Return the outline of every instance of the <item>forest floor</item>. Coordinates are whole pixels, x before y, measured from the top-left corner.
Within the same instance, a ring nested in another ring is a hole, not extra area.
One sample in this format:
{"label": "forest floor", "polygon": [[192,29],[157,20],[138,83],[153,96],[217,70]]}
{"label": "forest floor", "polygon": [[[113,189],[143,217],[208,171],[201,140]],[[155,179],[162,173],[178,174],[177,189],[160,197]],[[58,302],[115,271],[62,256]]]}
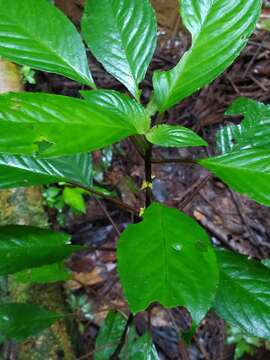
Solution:
{"label": "forest floor", "polygon": [[[255,258],[262,259],[270,257],[270,210],[231,191],[215,177],[209,175],[206,171],[195,165],[171,163],[153,166],[154,179],[153,193],[156,200],[178,208],[195,217],[207,230],[214,244],[228,248]],[[74,256],[69,263],[74,278],[66,284],[66,291],[78,298],[86,295],[91,307],[91,317],[76,319],[82,331],[78,341],[81,359],[92,359],[96,334],[109,309],[119,309],[124,312],[128,311],[117,277],[115,250],[117,235],[115,225],[121,232],[132,219],[130,214],[117,208],[108,201],[101,202],[111,216],[113,223],[104,212],[99,203],[89,197],[87,201],[87,210],[85,215],[72,216],[70,211],[66,211],[67,224],[63,229],[72,234],[74,243],[91,245],[97,248],[94,252]],[[245,96],[270,104],[270,33],[257,28],[243,53],[229,70],[210,85],[175,107],[167,113],[165,119],[168,123],[179,124],[192,128],[205,138],[210,145],[207,151],[202,149],[154,149],[155,158],[201,157],[214,153],[216,132],[219,127],[237,120],[224,116],[225,110],[236,97]],[[140,190],[143,181],[144,169],[142,160],[129,140],[125,140],[118,146],[112,146],[112,153],[99,151],[94,153],[95,168],[99,169],[102,186],[114,191],[126,202],[139,208],[143,206],[143,194]],[[153,1],[158,8],[158,18],[160,27],[159,42],[152,64],[142,85],[143,91],[143,101],[147,101],[152,90],[151,79],[154,69],[168,69],[174,66],[190,45],[190,37],[179,25],[175,1]],[[198,330],[189,349],[190,360],[212,360],[233,359],[234,348],[226,343],[226,325],[211,311]],[[181,359],[177,335],[188,326],[190,318],[184,309],[175,309],[168,311],[156,306],[152,312],[152,333],[162,359]],[[77,96],[80,89],[76,83],[55,75],[38,73],[36,85],[28,85],[28,90],[49,92]],[[89,56],[93,75],[99,87],[127,91],[118,82],[104,72],[100,65]],[[81,1],[70,2],[67,9],[64,1],[58,1],[77,23],[81,13]],[[242,359],[270,360],[270,353],[262,347],[253,355],[247,355]],[[135,322],[138,331],[142,333],[148,324],[146,314],[140,314]],[[48,212],[54,228],[60,228],[56,220],[56,211],[49,209]]]}

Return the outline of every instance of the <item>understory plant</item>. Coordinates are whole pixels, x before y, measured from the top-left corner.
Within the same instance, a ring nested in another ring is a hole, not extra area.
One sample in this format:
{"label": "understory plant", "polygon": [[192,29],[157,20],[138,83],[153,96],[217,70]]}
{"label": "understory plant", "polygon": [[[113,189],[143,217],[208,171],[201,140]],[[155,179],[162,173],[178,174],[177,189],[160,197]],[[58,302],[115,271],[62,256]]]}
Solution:
{"label": "understory plant", "polygon": [[[3,58],[32,69],[55,73],[76,81],[84,87],[78,98],[42,93],[9,93],[0,95],[0,189],[64,182],[67,189],[74,187],[105,198],[133,215],[136,223],[126,226],[117,243],[117,267],[121,284],[130,312],[128,318],[114,311],[110,312],[98,336],[96,359],[158,359],[158,354],[148,333],[138,337],[132,323],[135,314],[149,309],[157,303],[167,308],[186,307],[192,317],[191,336],[211,308],[229,323],[254,336],[270,339],[270,269],[260,262],[212,245],[208,233],[191,217],[177,209],[152,201],[152,164],[157,162],[152,151],[154,146],[179,148],[208,146],[207,141],[190,129],[179,125],[169,125],[164,122],[164,113],[211,82],[231,65],[245,46],[256,25],[261,9],[261,0],[182,0],[180,4],[182,23],[192,36],[192,45],[175,67],[168,71],[155,71],[153,75],[153,92],[147,105],[142,105],[140,84],[144,78],[156,47],[157,29],[155,14],[148,0],[86,0],[82,23],[82,35],[93,56],[103,65],[104,69],[126,87],[127,93],[104,89],[97,89],[89,68],[85,46],[76,28],[63,13],[47,0],[0,0],[0,54]],[[190,161],[207,169],[234,190],[266,206],[270,206],[270,106],[240,96],[227,110],[227,115],[244,117],[241,122],[225,126],[217,132],[216,156]],[[12,224],[0,228],[0,276],[14,274],[20,279],[30,272],[29,281],[36,279],[55,281],[66,279],[62,261],[76,251],[88,251],[85,247],[72,245],[68,235],[50,230]],[[129,137],[145,163],[145,177],[143,188],[146,202],[138,209],[108,195],[97,192],[92,183],[91,151],[107,147]],[[30,304],[1,303],[0,308],[0,334],[8,339],[21,340],[44,329],[63,316]],[[177,159],[185,165],[187,159]]]}

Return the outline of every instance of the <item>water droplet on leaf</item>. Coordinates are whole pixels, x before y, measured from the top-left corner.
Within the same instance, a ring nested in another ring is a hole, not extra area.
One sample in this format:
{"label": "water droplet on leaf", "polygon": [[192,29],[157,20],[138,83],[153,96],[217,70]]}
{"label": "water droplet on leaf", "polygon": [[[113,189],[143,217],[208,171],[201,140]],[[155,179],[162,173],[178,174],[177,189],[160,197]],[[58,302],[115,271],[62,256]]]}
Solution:
{"label": "water droplet on leaf", "polygon": [[182,248],[181,244],[175,243],[177,244],[173,244],[172,247],[175,251],[180,252]]}

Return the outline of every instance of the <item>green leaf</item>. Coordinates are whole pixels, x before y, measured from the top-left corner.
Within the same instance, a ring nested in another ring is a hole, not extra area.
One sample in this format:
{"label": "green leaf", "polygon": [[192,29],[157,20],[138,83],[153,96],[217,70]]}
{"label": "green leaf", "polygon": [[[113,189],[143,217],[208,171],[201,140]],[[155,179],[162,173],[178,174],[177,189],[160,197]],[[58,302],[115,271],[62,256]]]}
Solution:
{"label": "green leaf", "polygon": [[172,69],[166,72],[155,71],[153,81],[155,93],[154,94],[159,111],[163,112],[181,101],[212,81],[224,71],[234,61],[246,44],[248,38],[252,32],[259,17],[262,0],[206,0],[202,1],[194,0],[181,0],[181,12],[183,23],[192,35],[192,45],[189,51],[185,54],[177,65]]}
{"label": "green leaf", "polygon": [[228,110],[226,114],[231,115],[244,115],[244,120],[238,125],[234,125],[225,127],[220,130],[217,135],[217,143],[219,148],[223,155],[199,161],[200,164],[212,172],[235,190],[264,205],[270,206],[270,142],[270,107],[252,100],[244,98],[238,98]]}
{"label": "green leaf", "polygon": [[84,213],[86,212],[86,208],[83,196],[84,190],[83,190],[79,188],[75,188],[65,187],[64,191],[63,192],[63,196],[64,202],[72,208],[80,212]]}
{"label": "green leaf", "polygon": [[121,236],[117,247],[118,270],[126,298],[133,313],[145,310],[151,303],[156,301],[167,307],[184,306],[188,308],[196,325],[202,319],[209,308],[214,298],[218,279],[218,271],[214,252],[205,231],[199,226],[197,222],[178,210],[169,208],[154,202],[145,212],[143,221],[138,224],[128,226]]}
{"label": "green leaf", "polygon": [[223,154],[235,150],[240,150],[258,147],[265,148],[270,148],[270,106],[244,97],[238,97],[233,103],[226,112],[226,115],[243,115],[244,119],[240,124],[223,127],[217,134],[217,145],[219,149]]}
{"label": "green leaf", "polygon": [[23,187],[44,184],[48,184],[60,181],[70,182],[80,184],[87,186],[91,186],[92,182],[92,158],[90,154],[80,154],[73,156],[68,156],[59,158],[45,159],[39,159],[34,157],[10,155],[2,154],[4,155],[0,155],[0,189],[18,187]]}
{"label": "green leaf", "polygon": [[270,277],[270,270],[258,262],[251,260],[244,256],[223,250],[216,251],[220,272],[220,281],[216,299],[214,304],[214,308],[221,317],[230,323],[239,327],[246,332],[258,337],[265,338],[270,338],[270,285],[269,281]]}
{"label": "green leaf", "polygon": [[61,156],[86,152],[105,147],[126,137],[138,133],[136,126],[142,126],[149,121],[146,117],[144,110],[140,105],[134,106],[134,112],[130,112],[131,104],[127,101],[127,107],[123,106],[119,109],[115,108],[112,97],[107,96],[107,91],[100,90],[88,101],[57,95],[38,93],[11,93],[0,96],[0,131],[1,135],[0,152],[18,155],[29,155],[38,154],[43,157]]}
{"label": "green leaf", "polygon": [[152,340],[149,334],[145,333],[143,336],[139,337],[137,341],[132,344],[129,349],[128,355],[128,359],[131,360],[159,360],[159,357],[156,349],[152,342]]}
{"label": "green leaf", "polygon": [[84,37],[90,49],[98,61],[102,63],[106,70],[127,87],[130,92],[139,100],[140,93],[138,86],[144,77],[148,66],[152,58],[156,45],[156,41],[157,27],[154,12],[148,0],[88,0],[86,2],[85,11],[82,22],[82,28]]}
{"label": "green leaf", "polygon": [[143,106],[141,106],[138,102],[123,94],[117,91],[111,90],[94,90],[90,91],[80,91],[80,92],[84,98],[91,106],[95,105],[99,106],[103,109],[106,109],[111,115],[115,115],[115,120],[117,116],[124,119],[135,127],[138,134],[145,134],[149,129],[151,120]]}
{"label": "green leaf", "polygon": [[99,332],[96,342],[96,349],[94,357],[94,360],[105,360],[109,359],[114,352],[117,346],[121,339],[121,337],[125,328],[127,320],[119,313],[115,311],[111,311],[108,315],[106,319]]}
{"label": "green leaf", "polygon": [[234,190],[258,202],[267,206],[270,206],[270,154],[269,149],[254,148],[240,151],[236,151],[223,155],[199,161],[200,164],[212,172]]}
{"label": "green leaf", "polygon": [[158,125],[153,127],[152,127],[146,135],[147,140],[152,143],[158,145],[166,147],[180,147],[178,148],[185,147],[206,146],[208,145],[206,141],[204,141],[201,137],[191,130],[187,128],[181,126],[165,125]]}
{"label": "green leaf", "polygon": [[86,85],[95,86],[89,70],[85,49],[81,38],[75,27],[62,12],[46,0],[0,0],[0,55],[9,60],[39,70],[60,74]]}
{"label": "green leaf", "polygon": [[70,238],[67,234],[60,233],[45,229],[41,229],[28,226],[16,225],[0,226],[0,255],[1,259],[0,268],[0,276],[3,275],[12,274],[23,270],[50,264],[60,261],[68,257],[73,253],[85,249],[81,246],[76,246],[70,245]]}
{"label": "green leaf", "polygon": [[261,261],[263,265],[270,269],[270,259],[265,259]]}
{"label": "green leaf", "polygon": [[66,281],[70,279],[70,273],[65,266],[63,262],[58,262],[53,264],[47,265],[37,268],[28,269],[14,274],[15,281],[22,283],[41,283],[39,284],[48,283],[52,283],[62,281]]}
{"label": "green leaf", "polygon": [[10,303],[6,304],[0,304],[0,334],[4,336],[8,339],[19,340],[23,340],[28,337],[37,335],[40,332],[51,326],[55,321],[61,318],[61,315],[41,308],[35,305],[29,304]]}

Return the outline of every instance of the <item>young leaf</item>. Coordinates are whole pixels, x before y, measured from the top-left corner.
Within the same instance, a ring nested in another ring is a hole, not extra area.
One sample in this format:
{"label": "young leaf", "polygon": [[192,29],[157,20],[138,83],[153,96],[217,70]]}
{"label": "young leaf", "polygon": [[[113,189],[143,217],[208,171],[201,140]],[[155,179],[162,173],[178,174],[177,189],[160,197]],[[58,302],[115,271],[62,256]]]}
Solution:
{"label": "young leaf", "polygon": [[193,0],[181,0],[181,13],[183,22],[192,35],[192,45],[190,49],[173,69],[166,72],[155,71],[153,81],[155,93],[154,94],[158,109],[162,112],[176,104],[216,78],[219,75],[234,61],[246,44],[248,38],[252,32],[255,26],[260,13],[262,0],[207,0],[203,1]]}
{"label": "young leaf", "polygon": [[207,142],[201,138],[201,137],[191,130],[182,126],[164,125],[158,125],[153,127],[152,127],[146,135],[147,140],[152,143],[158,145],[166,147],[177,147],[181,148],[184,147],[207,146]]}
{"label": "young leaf", "polygon": [[83,195],[84,190],[83,190],[79,188],[75,188],[65,187],[64,191],[63,192],[63,198],[65,203],[75,210],[80,211],[78,212],[84,213],[86,212],[86,208],[84,200]]}
{"label": "young leaf", "polygon": [[0,155],[0,189],[8,188],[21,187],[43,184],[48,184],[60,181],[71,182],[88,186],[92,185],[92,159],[90,154],[79,154],[74,156],[46,159],[38,159],[34,157],[27,156],[5,155]]}
{"label": "young leaf", "polygon": [[61,318],[61,315],[44,309],[32,304],[6,303],[8,304],[0,304],[0,334],[6,338],[19,341],[24,339],[30,336],[36,336],[40,332],[51,326],[55,321]]}
{"label": "young leaf", "polygon": [[117,346],[121,339],[121,337],[125,328],[127,320],[119,313],[115,311],[111,311],[108,315],[106,319],[99,332],[96,342],[96,349],[94,357],[94,360],[105,360],[109,359],[114,352]]}
{"label": "young leaf", "polygon": [[130,92],[139,100],[140,93],[138,86],[144,77],[148,66],[150,62],[156,46],[156,38],[157,28],[155,16],[152,8],[148,0],[86,0],[85,11],[82,22],[82,28],[84,37],[89,47],[96,58],[104,66],[106,70],[127,87]]}
{"label": "young leaf", "polygon": [[68,257],[73,253],[85,249],[81,246],[76,246],[70,245],[70,237],[66,234],[54,232],[54,231],[27,226],[17,225],[0,226],[0,255],[1,259],[0,268],[0,276],[3,275],[12,274],[23,270],[50,264],[60,261]]}
{"label": "young leaf", "polygon": [[41,267],[24,270],[20,272],[14,274],[15,281],[22,283],[37,283],[41,284],[46,283],[52,283],[62,281],[66,281],[70,279],[70,273],[65,266],[63,262],[58,262],[53,264],[47,265]]}
{"label": "young leaf", "polygon": [[31,155],[36,154],[43,157],[61,156],[94,150],[105,147],[126,137],[138,133],[137,127],[149,122],[141,106],[122,99],[124,105],[119,109],[115,108],[113,98],[109,98],[106,91],[100,91],[88,101],[57,95],[38,93],[11,93],[0,96],[0,131],[1,135],[0,152],[18,155]]}
{"label": "young leaf", "polygon": [[230,323],[239,327],[243,330],[257,337],[266,338],[270,339],[270,286],[269,282],[270,276],[270,270],[258,262],[249,259],[244,256],[232,253],[224,250],[216,251],[220,272],[220,281],[217,296],[214,304],[214,308],[221,317]]}
{"label": "young leaf", "polygon": [[211,246],[206,232],[191,218],[175,209],[168,208],[160,204],[154,203],[145,211],[143,220],[140,224],[129,225],[120,238],[117,249],[118,269],[124,292],[133,313],[144,310],[153,302],[157,301],[167,307],[184,306],[188,308],[192,315],[194,322],[198,324],[209,308],[214,298],[218,279],[218,271],[214,252]]}
{"label": "young leaf", "polygon": [[220,130],[217,136],[218,147],[224,155],[200,161],[199,163],[214,173],[235,190],[251,198],[264,205],[270,206],[270,152],[269,154],[270,143],[269,139],[270,133],[270,123],[269,119],[270,113],[270,107],[252,100],[243,98],[238,98],[226,112],[230,115],[244,115],[244,119],[239,125],[227,126]]}
{"label": "young leaf", "polygon": [[89,70],[88,63],[84,46],[80,36],[75,27],[62,12],[54,6],[47,0],[0,0],[0,55],[9,60],[39,70],[60,74],[86,85],[94,86],[94,84]]}

